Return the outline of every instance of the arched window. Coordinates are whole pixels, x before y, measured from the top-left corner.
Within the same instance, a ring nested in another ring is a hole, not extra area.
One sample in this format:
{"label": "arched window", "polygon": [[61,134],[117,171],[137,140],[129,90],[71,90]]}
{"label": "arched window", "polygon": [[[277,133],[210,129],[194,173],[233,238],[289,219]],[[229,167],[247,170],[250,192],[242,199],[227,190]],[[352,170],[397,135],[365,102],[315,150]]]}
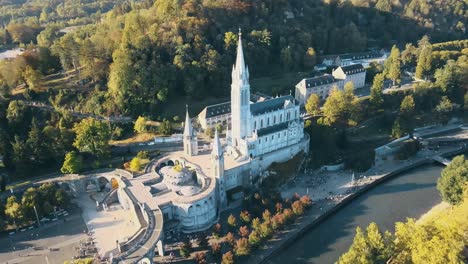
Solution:
{"label": "arched window", "polygon": [[276,123],[276,116],[274,116],[273,119],[273,125],[277,124]]}
{"label": "arched window", "polygon": [[271,125],[269,123],[269,116],[267,119],[267,126]]}
{"label": "arched window", "polygon": [[262,119],[260,124],[260,128],[263,128],[263,119]]}
{"label": "arched window", "polygon": [[282,114],[280,114],[280,119],[279,121],[281,124],[282,120]]}
{"label": "arched window", "polygon": [[254,121],[254,131],[256,128],[256,121]]}
{"label": "arched window", "polygon": [[291,120],[290,119],[290,112],[288,112],[287,115],[287,121]]}

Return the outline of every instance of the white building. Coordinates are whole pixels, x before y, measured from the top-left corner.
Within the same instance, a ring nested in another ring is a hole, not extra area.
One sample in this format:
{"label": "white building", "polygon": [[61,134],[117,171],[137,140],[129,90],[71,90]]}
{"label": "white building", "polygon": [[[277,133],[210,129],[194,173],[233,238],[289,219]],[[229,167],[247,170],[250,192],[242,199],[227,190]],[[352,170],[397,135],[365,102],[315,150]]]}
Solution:
{"label": "white building", "polygon": [[295,98],[302,106],[306,103],[311,94],[317,94],[321,100],[325,100],[328,96],[332,88],[336,86],[340,89],[344,89],[344,85],[348,82],[352,82],[355,89],[361,88],[365,85],[365,81],[366,71],[361,64],[354,64],[346,66],[341,66],[334,70],[333,69],[332,75],[328,74],[323,75],[310,78],[306,78],[300,81],[295,87]]}
{"label": "white building", "polygon": [[[230,201],[244,188],[249,188],[262,180],[260,175],[274,162],[285,162],[301,152],[307,153],[309,149],[309,136],[303,130],[303,122],[299,115],[299,102],[290,95],[270,99],[255,103],[250,102],[249,72],[244,60],[241,36],[239,33],[239,39],[236,62],[232,71],[231,98],[230,107],[224,104],[207,107],[203,114],[210,124],[222,122],[232,129],[227,132],[226,138],[220,139],[217,130],[210,150],[198,147],[197,139],[187,112],[184,134],[184,151],[170,153],[157,161],[154,167],[156,178],[152,180],[148,180],[145,184],[153,197],[154,206],[159,208],[163,212],[165,229],[177,228],[185,232],[193,232],[208,228],[215,223],[220,212],[227,208]],[[230,108],[230,118],[224,116]],[[219,119],[212,119],[217,115]]]}
{"label": "white building", "polygon": [[352,82],[354,85],[355,89],[364,87],[365,83],[366,70],[364,68],[361,64],[351,64],[353,65],[341,66],[331,72],[333,76],[336,80],[336,85],[341,89],[343,89],[345,84],[348,82]]}
{"label": "white building", "polygon": [[300,81],[295,87],[295,99],[301,104],[305,104],[310,95],[313,93],[317,94],[321,98],[319,99],[325,100],[333,86],[336,85],[335,79],[329,73],[324,75],[310,78],[306,78]]}

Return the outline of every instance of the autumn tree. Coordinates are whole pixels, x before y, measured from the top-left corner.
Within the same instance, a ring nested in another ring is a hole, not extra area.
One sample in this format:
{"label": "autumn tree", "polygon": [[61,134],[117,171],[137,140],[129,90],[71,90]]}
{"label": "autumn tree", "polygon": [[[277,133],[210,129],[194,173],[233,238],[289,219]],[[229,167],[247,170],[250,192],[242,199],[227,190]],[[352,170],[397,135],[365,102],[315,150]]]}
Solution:
{"label": "autumn tree", "polygon": [[249,236],[250,232],[247,226],[241,226],[239,229],[239,235],[242,237],[247,238]]}
{"label": "autumn tree", "polygon": [[232,252],[230,251],[229,251],[224,254],[223,253],[221,264],[232,264],[236,263],[234,261],[234,256]]}
{"label": "autumn tree", "polygon": [[306,105],[305,103],[305,108],[308,114],[315,116],[319,114],[320,112],[320,99],[318,95],[314,93],[312,93],[307,100]]}
{"label": "autumn tree", "polygon": [[246,224],[250,223],[251,219],[251,217],[248,211],[244,210],[242,212],[241,210],[240,217],[241,221],[245,224]]}
{"label": "autumn tree", "polygon": [[139,116],[135,122],[134,127],[134,131],[138,133],[141,133],[146,132],[146,123],[147,121],[145,117]]}
{"label": "autumn tree", "polygon": [[243,237],[243,238],[238,239],[236,242],[235,249],[234,249],[236,256],[245,256],[249,254],[250,254],[250,248],[249,244],[248,239]]}
{"label": "autumn tree", "polygon": [[233,228],[235,228],[237,225],[237,221],[236,217],[232,214],[228,217],[227,221],[228,225]]}
{"label": "autumn tree", "polygon": [[393,126],[392,135],[396,138],[400,138],[403,134],[408,133],[412,135],[414,124],[415,105],[413,95],[407,95],[401,102],[399,114]]}
{"label": "autumn tree", "polygon": [[228,232],[225,237],[226,242],[231,245],[234,246],[235,242],[235,238],[233,233],[229,232]]}

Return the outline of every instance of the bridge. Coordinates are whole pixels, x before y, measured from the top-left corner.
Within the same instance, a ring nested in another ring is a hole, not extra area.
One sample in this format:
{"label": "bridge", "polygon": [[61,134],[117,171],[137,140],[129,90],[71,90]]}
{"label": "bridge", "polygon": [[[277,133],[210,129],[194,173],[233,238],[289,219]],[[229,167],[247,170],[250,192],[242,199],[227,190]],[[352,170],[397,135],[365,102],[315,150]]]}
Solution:
{"label": "bridge", "polygon": [[434,161],[439,163],[445,166],[448,166],[451,162],[451,161],[441,156],[433,156],[432,158]]}

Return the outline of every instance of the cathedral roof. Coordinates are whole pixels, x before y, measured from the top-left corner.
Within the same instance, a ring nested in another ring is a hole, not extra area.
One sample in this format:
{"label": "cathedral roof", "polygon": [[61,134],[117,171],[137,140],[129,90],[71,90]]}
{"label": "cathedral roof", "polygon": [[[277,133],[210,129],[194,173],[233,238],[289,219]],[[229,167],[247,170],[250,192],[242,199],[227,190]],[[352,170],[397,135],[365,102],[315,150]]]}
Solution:
{"label": "cathedral roof", "polygon": [[284,105],[285,101],[289,100],[289,101],[297,103],[292,95],[286,95],[288,96],[284,96],[271,99],[256,103],[250,104],[250,108],[252,115],[260,115],[264,113],[278,110],[284,108]]}
{"label": "cathedral roof", "polygon": [[257,136],[260,137],[270,134],[271,134],[284,130],[288,128],[288,122],[284,122],[282,123],[268,127],[257,130]]}

